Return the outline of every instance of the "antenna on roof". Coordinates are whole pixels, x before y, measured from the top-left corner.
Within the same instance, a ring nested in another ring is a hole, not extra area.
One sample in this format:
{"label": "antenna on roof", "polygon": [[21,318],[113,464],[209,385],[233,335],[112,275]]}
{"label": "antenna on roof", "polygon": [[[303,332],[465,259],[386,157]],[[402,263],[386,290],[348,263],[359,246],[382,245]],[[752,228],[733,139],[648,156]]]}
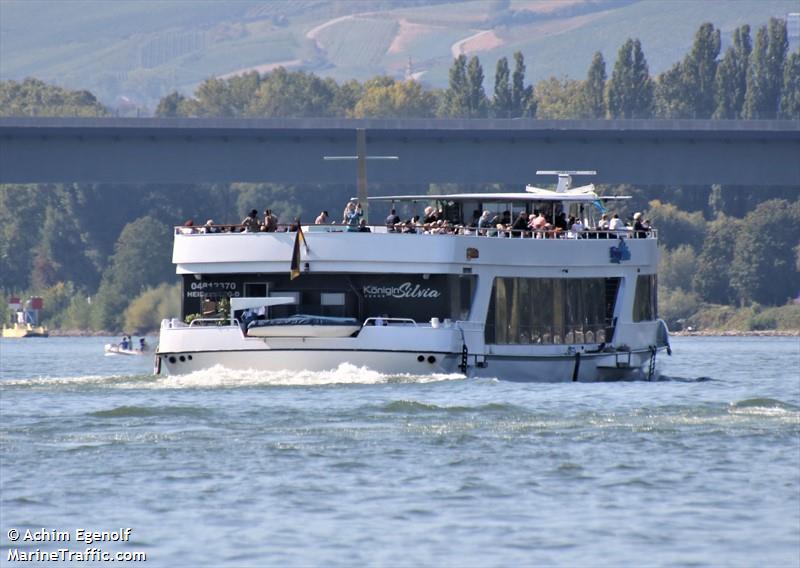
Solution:
{"label": "antenna on roof", "polygon": [[369,204],[367,190],[366,160],[398,160],[399,156],[366,156],[366,131],[362,128],[356,129],[356,156],[323,156],[323,160],[329,161],[338,160],[357,160],[357,182],[358,200],[362,207],[363,214],[363,218],[368,220],[368,211]]}
{"label": "antenna on roof", "polygon": [[550,170],[537,170],[536,175],[558,175],[558,184],[556,190],[559,193],[564,192],[570,188],[571,184],[571,176],[576,175],[596,175],[597,172],[593,170],[566,170],[562,171]]}

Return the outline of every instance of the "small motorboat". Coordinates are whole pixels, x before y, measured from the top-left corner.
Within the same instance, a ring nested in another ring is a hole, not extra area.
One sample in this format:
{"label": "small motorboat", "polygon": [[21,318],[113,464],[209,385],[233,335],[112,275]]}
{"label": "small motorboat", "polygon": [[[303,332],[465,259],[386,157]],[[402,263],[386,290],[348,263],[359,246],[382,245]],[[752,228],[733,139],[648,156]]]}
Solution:
{"label": "small motorboat", "polygon": [[104,347],[105,354],[110,355],[122,355],[141,356],[146,354],[147,350],[131,349],[129,348],[123,349],[121,345],[117,344],[105,344]]}

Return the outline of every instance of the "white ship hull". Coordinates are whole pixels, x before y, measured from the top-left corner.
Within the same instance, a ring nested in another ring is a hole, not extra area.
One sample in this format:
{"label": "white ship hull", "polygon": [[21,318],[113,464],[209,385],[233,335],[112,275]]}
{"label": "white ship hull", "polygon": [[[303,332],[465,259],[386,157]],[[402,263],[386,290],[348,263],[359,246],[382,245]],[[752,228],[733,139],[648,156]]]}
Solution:
{"label": "white ship hull", "polygon": [[[208,327],[171,326],[167,324],[161,329],[161,340],[156,357],[157,370],[173,374],[186,374],[217,366],[236,371],[306,371],[319,372],[333,370],[345,363],[388,375],[420,375],[436,373],[460,373],[470,377],[499,378],[509,380],[547,382],[590,381],[631,379],[654,379],[657,375],[653,363],[654,351],[649,348],[631,351],[599,351],[600,345],[577,345],[519,346],[489,349],[502,352],[487,353],[484,346],[476,347],[481,337],[465,322],[458,322],[447,328],[437,328],[425,325],[409,326],[364,327],[358,337],[336,338],[307,337],[303,338],[261,338],[245,337],[238,326]],[[638,334],[651,333],[656,344],[657,325],[639,326]],[[663,345],[655,351],[656,357]]]}

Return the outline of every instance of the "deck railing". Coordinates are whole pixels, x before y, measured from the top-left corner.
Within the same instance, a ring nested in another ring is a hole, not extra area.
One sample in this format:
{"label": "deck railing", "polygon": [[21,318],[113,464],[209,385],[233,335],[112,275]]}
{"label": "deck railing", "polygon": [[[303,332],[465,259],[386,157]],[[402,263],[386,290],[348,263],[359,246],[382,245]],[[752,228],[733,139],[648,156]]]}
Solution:
{"label": "deck railing", "polygon": [[[531,230],[533,229],[518,230],[503,228],[477,228],[458,225],[447,227],[424,225],[410,227],[406,225],[389,226],[383,225],[367,225],[364,230],[352,230],[347,225],[327,224],[302,226],[304,233],[375,233],[405,235],[412,234],[483,237],[494,238],[559,239],[599,239],[636,238],[658,239],[658,230],[652,228],[644,231],[635,231],[630,227],[613,231],[594,228],[589,228],[578,231],[555,229]],[[276,231],[245,231],[243,225],[227,225],[179,226],[174,228],[175,235],[230,235],[237,234],[264,235],[274,232],[281,233],[296,232],[297,225],[278,224]]]}

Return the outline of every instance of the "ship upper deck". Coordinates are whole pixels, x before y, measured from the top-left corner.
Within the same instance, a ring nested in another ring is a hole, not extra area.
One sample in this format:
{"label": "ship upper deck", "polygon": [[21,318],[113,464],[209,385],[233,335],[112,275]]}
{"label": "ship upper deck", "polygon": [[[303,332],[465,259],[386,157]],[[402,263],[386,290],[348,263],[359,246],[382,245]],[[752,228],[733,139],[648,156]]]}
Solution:
{"label": "ship upper deck", "polygon": [[279,226],[275,232],[243,232],[240,225],[215,226],[211,227],[176,227],[173,254],[178,273],[189,274],[232,273],[265,273],[289,271],[295,247],[299,248],[300,270],[320,272],[468,273],[492,266],[494,273],[511,273],[525,267],[553,270],[561,274],[565,271],[583,268],[599,275],[604,271],[618,272],[621,267],[648,268],[647,272],[654,272],[658,260],[657,231],[635,232],[629,228],[615,231],[590,229],[580,231],[488,229],[458,227],[441,231],[404,232],[402,227],[367,226],[368,231],[348,231],[344,225],[303,225],[301,240],[296,226]]}

